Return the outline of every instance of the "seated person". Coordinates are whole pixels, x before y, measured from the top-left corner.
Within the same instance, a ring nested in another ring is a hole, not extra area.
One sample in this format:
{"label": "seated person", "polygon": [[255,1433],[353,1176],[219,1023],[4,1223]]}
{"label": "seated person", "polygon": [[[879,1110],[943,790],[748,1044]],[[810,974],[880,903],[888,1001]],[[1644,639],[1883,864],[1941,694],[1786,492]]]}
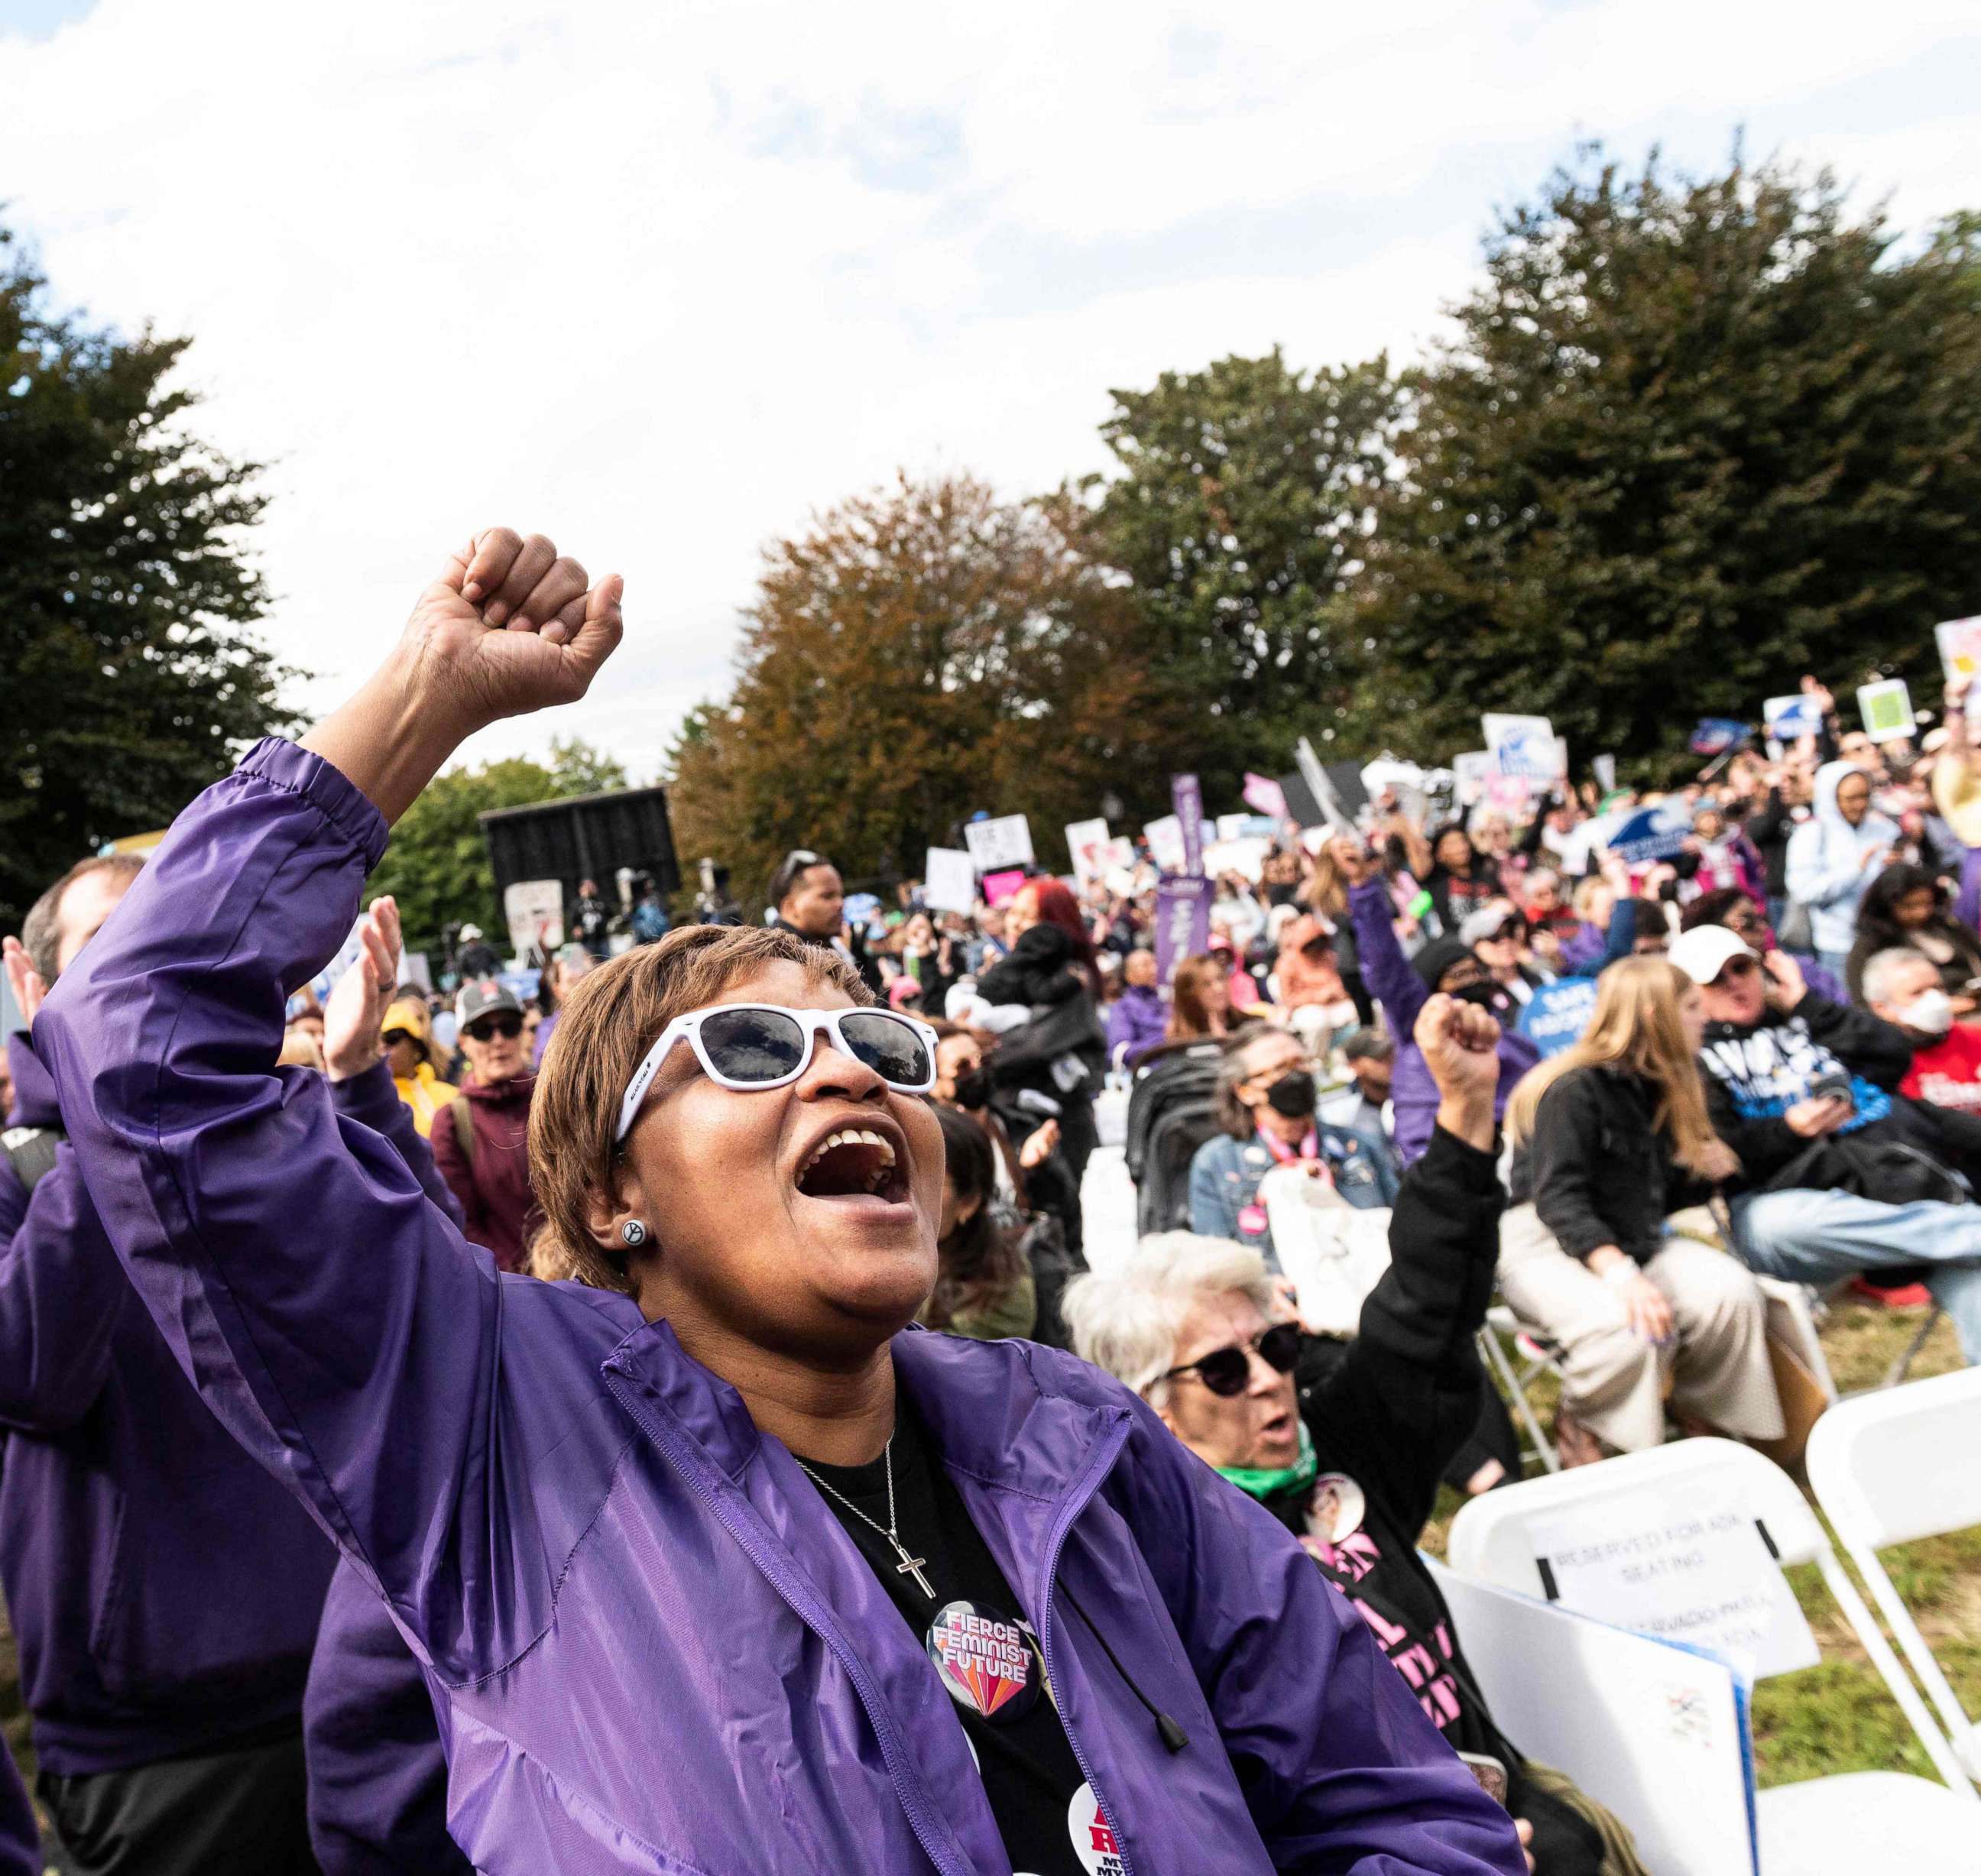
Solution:
{"label": "seated person", "polygon": [[1893,949],[1874,953],[1864,964],[1860,975],[1863,994],[1873,1014],[1903,1031],[1914,1047],[1912,1063],[1898,1086],[1902,1095],[1936,1106],[1981,1116],[1981,1026],[1955,1020],[1953,1000],[1946,993],[1939,967],[1917,950]]}
{"label": "seated person", "polygon": [[1032,1336],[1039,1313],[1034,1279],[1022,1250],[1016,1216],[997,1202],[994,1149],[986,1130],[971,1116],[954,1107],[937,1107],[945,1153],[945,1184],[937,1239],[938,1267],[934,1288],[917,1316],[926,1326],[981,1340]]}
{"label": "seated person", "polygon": [[1317,1089],[1301,1043],[1287,1031],[1260,1026],[1230,1043],[1220,1063],[1215,1099],[1224,1133],[1200,1146],[1192,1160],[1189,1189],[1192,1232],[1234,1240],[1258,1250],[1272,1270],[1278,1269],[1265,1207],[1258,1197],[1260,1182],[1277,1165],[1300,1165],[1313,1176],[1329,1179],[1345,1201],[1359,1209],[1392,1206],[1398,1188],[1390,1160],[1353,1132],[1317,1121]]}
{"label": "seated person", "polygon": [[1766,1343],[1766,1299],[1740,1261],[1696,1240],[1665,1235],[1666,1217],[1711,1198],[1716,1183],[1739,1170],[1733,1151],[1713,1133],[1696,1056],[1706,1020],[1702,993],[1665,959],[1620,960],[1600,978],[1596,1006],[1583,1037],[1527,1078],[1507,1111],[1515,1150],[1499,1271],[1502,1294],[1525,1323],[1560,1350],[1563,1388],[1557,1435],[1564,1465],[1600,1459],[1600,1441],[1622,1451],[1643,1450],[1663,1440],[1667,1395],[1674,1411],[1740,1438],[1777,1440],[1785,1431]]}
{"label": "seated person", "polygon": [[1495,1175],[1493,1024],[1481,1013],[1440,996],[1423,1011],[1416,1039],[1442,1095],[1433,1141],[1404,1177],[1390,1232],[1393,1262],[1364,1305],[1359,1335],[1318,1387],[1296,1394],[1302,1340],[1256,1249],[1178,1232],[1149,1239],[1114,1275],[1084,1276],[1070,1287],[1064,1304],[1075,1350],[1141,1394],[1184,1444],[1294,1532],[1323,1572],[1359,1609],[1429,1716],[1456,1750],[1499,1759],[1510,1773],[1509,1808],[1526,1825],[1539,1876],[1638,1868],[1634,1859],[1606,1862],[1590,1801],[1559,1775],[1527,1762],[1498,1729],[1467,1668],[1450,1615],[1414,1547],[1433,1506],[1440,1474],[1473,1425],[1483,1379],[1474,1343],[1491,1295],[1503,1196]]}
{"label": "seated person", "polygon": [[1387,1156],[1395,1158],[1392,1136],[1393,1115],[1390,1104],[1395,1056],[1395,1046],[1386,1033],[1370,1026],[1353,1031],[1342,1044],[1342,1055],[1350,1079],[1348,1087],[1323,1099],[1317,1113],[1323,1123],[1355,1133]]}
{"label": "seated person", "polygon": [[[1782,948],[1762,904],[1743,888],[1729,888],[1705,893],[1684,908],[1680,915],[1681,933],[1705,925],[1721,926],[1734,933],[1752,950],[1763,957]],[[1831,1002],[1843,1005],[1852,1000],[1843,981],[1810,956],[1799,956],[1797,960],[1808,989]]]}
{"label": "seated person", "polygon": [[1139,1057],[1164,1042],[1170,1015],[1157,987],[1157,963],[1154,952],[1145,947],[1130,950],[1123,964],[1123,990],[1107,1011],[1107,1039],[1110,1063],[1117,1068],[1132,1068]]}
{"label": "seated person", "polygon": [[1849,954],[1845,975],[1852,1000],[1863,1006],[1869,1002],[1862,980],[1869,958],[1882,950],[1912,950],[1934,964],[1941,986],[1953,1000],[1956,1016],[1969,1016],[1978,1006],[1973,986],[1981,974],[1981,940],[1953,913],[1946,886],[1936,874],[1922,866],[1899,863],[1888,866],[1866,887],[1857,913],[1856,940]]}
{"label": "seated person", "polygon": [[1703,990],[1708,1021],[1701,1057],[1713,1126],[1741,1162],[1730,1203],[1735,1251],[1753,1270],[1790,1282],[1824,1284],[1856,1274],[1927,1266],[1924,1279],[1954,1322],[1966,1361],[1981,1359],[1981,1215],[1955,1171],[1975,1164],[1976,1122],[1950,1109],[1931,1107],[1895,1093],[1913,1062],[1911,1039],[1879,1017],[1828,1001],[1808,989],[1795,960],[1782,952],[1758,959],[1735,933],[1707,925],[1681,935],[1670,960]]}

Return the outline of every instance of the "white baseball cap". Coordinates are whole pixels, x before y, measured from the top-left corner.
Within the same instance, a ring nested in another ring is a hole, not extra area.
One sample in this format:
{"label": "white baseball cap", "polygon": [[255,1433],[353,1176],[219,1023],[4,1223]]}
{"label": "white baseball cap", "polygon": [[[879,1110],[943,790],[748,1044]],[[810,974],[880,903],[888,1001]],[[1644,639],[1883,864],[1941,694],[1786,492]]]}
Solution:
{"label": "white baseball cap", "polygon": [[1756,954],[1737,934],[1723,926],[1703,924],[1680,935],[1666,950],[1666,960],[1682,971],[1696,984],[1703,986],[1711,983],[1730,961],[1742,956],[1753,960]]}

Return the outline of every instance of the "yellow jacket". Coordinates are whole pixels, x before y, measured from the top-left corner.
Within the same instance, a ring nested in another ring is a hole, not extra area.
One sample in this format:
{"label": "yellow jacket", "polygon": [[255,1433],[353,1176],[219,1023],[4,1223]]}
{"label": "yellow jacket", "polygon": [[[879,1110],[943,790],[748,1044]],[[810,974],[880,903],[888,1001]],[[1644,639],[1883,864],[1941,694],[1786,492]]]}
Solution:
{"label": "yellow jacket", "polygon": [[395,1084],[400,1097],[411,1111],[416,1130],[422,1138],[429,1137],[433,1119],[440,1110],[458,1096],[459,1089],[441,1079],[428,1063],[420,1063],[411,1076],[394,1076]]}

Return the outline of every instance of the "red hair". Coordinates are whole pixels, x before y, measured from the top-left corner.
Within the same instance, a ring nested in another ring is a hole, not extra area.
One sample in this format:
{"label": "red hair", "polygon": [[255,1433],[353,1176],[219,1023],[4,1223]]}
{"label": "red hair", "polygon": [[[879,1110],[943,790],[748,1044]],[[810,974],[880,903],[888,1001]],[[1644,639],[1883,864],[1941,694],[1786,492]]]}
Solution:
{"label": "red hair", "polygon": [[1030,880],[1020,890],[1021,895],[1029,895],[1040,922],[1057,926],[1072,940],[1074,957],[1090,973],[1097,965],[1094,949],[1074,893],[1060,881],[1047,876]]}

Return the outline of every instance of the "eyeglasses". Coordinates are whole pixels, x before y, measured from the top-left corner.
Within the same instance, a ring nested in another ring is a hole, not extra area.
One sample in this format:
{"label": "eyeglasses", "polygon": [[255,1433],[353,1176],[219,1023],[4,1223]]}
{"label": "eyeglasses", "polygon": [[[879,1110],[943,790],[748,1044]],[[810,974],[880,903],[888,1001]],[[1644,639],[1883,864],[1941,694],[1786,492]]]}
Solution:
{"label": "eyeglasses", "polygon": [[824,1031],[841,1053],[871,1069],[897,1092],[926,1093],[934,1086],[936,1034],[928,1026],[906,1016],[877,1010],[816,1010],[760,1004],[725,1004],[690,1013],[672,1021],[645,1056],[628,1084],[613,1140],[623,1142],[660,1067],[677,1041],[688,1042],[704,1074],[720,1086],[733,1092],[766,1092],[791,1084],[802,1075],[813,1057],[817,1035]]}
{"label": "eyeglasses", "polygon": [[1268,1328],[1250,1342],[1222,1347],[1157,1377],[1164,1381],[1193,1373],[1210,1392],[1223,1398],[1234,1398],[1244,1392],[1250,1379],[1250,1353],[1255,1350],[1268,1366],[1281,1375],[1292,1374],[1298,1362],[1305,1336],[1297,1322],[1283,1322]]}
{"label": "eyeglasses", "polygon": [[481,1019],[466,1027],[463,1033],[471,1039],[483,1043],[499,1037],[506,1039],[514,1039],[521,1035],[523,1019],[515,1013],[504,1013],[490,1018]]}

